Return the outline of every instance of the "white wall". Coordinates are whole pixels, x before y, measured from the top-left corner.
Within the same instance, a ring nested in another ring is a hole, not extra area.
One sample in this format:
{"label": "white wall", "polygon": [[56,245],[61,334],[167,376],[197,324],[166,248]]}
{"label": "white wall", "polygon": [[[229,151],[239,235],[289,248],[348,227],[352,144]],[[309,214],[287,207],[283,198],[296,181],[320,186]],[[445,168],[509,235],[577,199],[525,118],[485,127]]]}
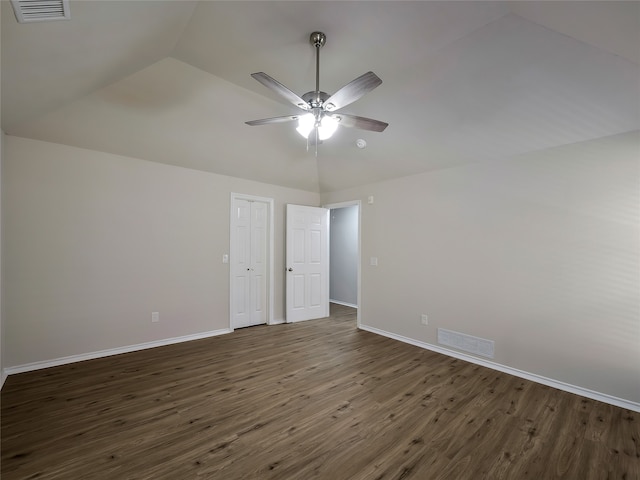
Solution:
{"label": "white wall", "polygon": [[357,306],[358,239],[358,205],[332,209],[330,223],[330,299],[337,302]]}
{"label": "white wall", "polygon": [[[229,264],[222,264],[222,255],[229,252],[229,226],[230,192],[275,198],[275,320],[284,317],[284,216],[286,203],[319,205],[318,194],[67,146],[6,136],[3,166],[5,332],[5,368],[170,338],[229,328]],[[160,323],[150,323],[151,311],[160,311]]]}
{"label": "white wall", "polygon": [[[375,196],[375,204],[362,206],[362,285],[361,310],[362,324],[427,344],[437,344],[436,329],[441,327],[495,341],[495,363],[639,404],[640,400],[640,131],[561,147],[486,164],[447,169],[322,195],[323,205]],[[420,313],[429,314],[429,326],[420,325]],[[378,257],[379,267],[368,266],[371,256]]]}
{"label": "white wall", "polygon": [[[3,345],[4,343],[4,320],[2,298],[3,296],[2,291],[2,260],[3,256],[2,239],[2,202],[0,201],[0,389],[1,389],[6,378],[4,367],[5,364],[3,359],[4,351]],[[1,175],[3,165],[4,139],[5,135],[3,130],[0,130],[0,186],[2,182]],[[2,198],[1,186],[0,188],[0,199]],[[1,12],[0,14],[0,25],[1,23]],[[0,111],[1,109],[1,101],[0,103]],[[0,64],[2,63],[0,57]]]}

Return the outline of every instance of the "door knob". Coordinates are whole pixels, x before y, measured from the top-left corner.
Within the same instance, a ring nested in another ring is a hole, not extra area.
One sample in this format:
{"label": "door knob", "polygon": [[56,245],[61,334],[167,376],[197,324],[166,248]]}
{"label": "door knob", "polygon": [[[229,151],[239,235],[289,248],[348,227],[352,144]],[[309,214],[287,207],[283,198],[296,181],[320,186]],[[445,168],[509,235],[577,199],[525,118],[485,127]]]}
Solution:
{"label": "door knob", "polygon": [[293,268],[290,267],[289,269],[288,267],[288,271],[291,272],[293,271]]}

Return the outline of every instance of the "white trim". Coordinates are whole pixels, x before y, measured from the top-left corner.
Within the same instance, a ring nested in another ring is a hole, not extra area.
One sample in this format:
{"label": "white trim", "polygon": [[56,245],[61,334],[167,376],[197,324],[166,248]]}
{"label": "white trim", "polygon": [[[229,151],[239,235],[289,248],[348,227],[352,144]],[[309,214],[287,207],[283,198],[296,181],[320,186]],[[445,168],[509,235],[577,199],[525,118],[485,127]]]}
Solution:
{"label": "white trim", "polygon": [[0,377],[0,391],[3,387],[5,382],[8,375],[5,369],[2,369]]}
{"label": "white trim", "polygon": [[217,330],[170,338],[133,345],[104,350],[43,361],[36,362],[5,368],[3,374],[8,375],[32,371],[72,363],[115,355],[152,348],[190,341],[202,339],[225,334],[233,332],[229,329],[222,329]]}
{"label": "white trim", "polygon": [[330,299],[329,302],[332,303],[349,307],[354,308],[358,308],[358,306],[357,305],[346,302]]}
{"label": "white trim", "polygon": [[365,325],[359,325],[360,329],[384,336],[396,340],[472,363],[528,380],[555,388],[564,391],[640,413],[640,403],[634,402],[584,388],[532,373],[524,371],[455,351],[428,343],[419,341],[373,327]]}
{"label": "white trim", "polygon": [[362,322],[361,323],[362,301],[361,289],[362,281],[361,276],[362,254],[362,204],[360,200],[351,200],[353,201],[348,201],[324,205],[323,207],[328,209],[341,208],[352,206],[358,206],[358,249],[357,256],[358,260],[357,265],[357,305],[353,308],[357,308],[356,317],[356,324],[357,328],[361,328]]}
{"label": "white trim", "polygon": [[280,319],[276,319],[272,320],[270,324],[268,325],[277,325],[286,323],[284,318],[278,318]]}
{"label": "white trim", "polygon": [[268,252],[269,258],[268,267],[269,271],[267,276],[268,282],[267,300],[268,304],[267,313],[266,324],[271,325],[279,323],[274,320],[274,287],[275,283],[274,276],[274,200],[273,198],[242,194],[231,192],[229,224],[230,228],[229,263],[229,329],[233,331],[232,313],[231,306],[233,304],[235,292],[233,287],[234,283],[232,277],[232,250],[235,244],[234,242],[235,238],[233,226],[233,211],[234,201],[239,199],[262,202],[267,204],[269,217],[268,222],[269,227],[268,238]]}

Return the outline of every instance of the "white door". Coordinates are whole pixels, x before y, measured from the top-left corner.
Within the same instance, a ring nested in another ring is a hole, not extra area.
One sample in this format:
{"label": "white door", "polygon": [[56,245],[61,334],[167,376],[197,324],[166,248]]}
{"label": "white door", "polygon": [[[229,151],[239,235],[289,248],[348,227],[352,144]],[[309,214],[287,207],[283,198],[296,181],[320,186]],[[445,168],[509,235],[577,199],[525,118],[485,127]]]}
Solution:
{"label": "white door", "polygon": [[329,209],[288,204],[287,208],[286,253],[286,322],[293,322],[325,317],[329,315],[329,294],[328,227]]}
{"label": "white door", "polygon": [[232,328],[238,328],[267,323],[267,270],[268,209],[266,203],[236,198],[232,202],[232,226],[231,275],[232,286],[231,305]]}

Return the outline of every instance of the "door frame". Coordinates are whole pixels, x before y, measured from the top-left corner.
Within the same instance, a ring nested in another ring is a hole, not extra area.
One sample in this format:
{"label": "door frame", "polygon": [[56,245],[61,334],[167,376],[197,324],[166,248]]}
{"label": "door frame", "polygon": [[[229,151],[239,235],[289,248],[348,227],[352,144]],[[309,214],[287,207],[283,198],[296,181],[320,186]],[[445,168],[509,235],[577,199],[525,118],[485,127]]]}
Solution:
{"label": "door frame", "polygon": [[267,204],[267,213],[268,217],[267,221],[268,229],[266,250],[268,256],[266,277],[267,283],[266,287],[267,293],[266,324],[269,325],[273,324],[274,299],[274,199],[271,198],[231,192],[230,198],[229,219],[230,237],[229,260],[229,306],[228,308],[229,330],[234,331],[233,320],[232,306],[235,299],[235,290],[233,278],[233,256],[237,240],[234,225],[234,205],[236,200],[244,200],[263,203]]}
{"label": "door frame", "polygon": [[[361,313],[362,309],[361,280],[362,250],[361,246],[362,242],[361,238],[362,236],[362,202],[359,200],[354,200],[352,201],[348,201],[323,205],[323,208],[331,209],[334,209],[352,206],[358,206],[358,220],[357,263],[357,313],[356,317],[357,323],[357,328],[361,328]],[[329,235],[330,233],[330,221],[329,223]],[[331,251],[329,251],[329,256],[331,256]]]}

